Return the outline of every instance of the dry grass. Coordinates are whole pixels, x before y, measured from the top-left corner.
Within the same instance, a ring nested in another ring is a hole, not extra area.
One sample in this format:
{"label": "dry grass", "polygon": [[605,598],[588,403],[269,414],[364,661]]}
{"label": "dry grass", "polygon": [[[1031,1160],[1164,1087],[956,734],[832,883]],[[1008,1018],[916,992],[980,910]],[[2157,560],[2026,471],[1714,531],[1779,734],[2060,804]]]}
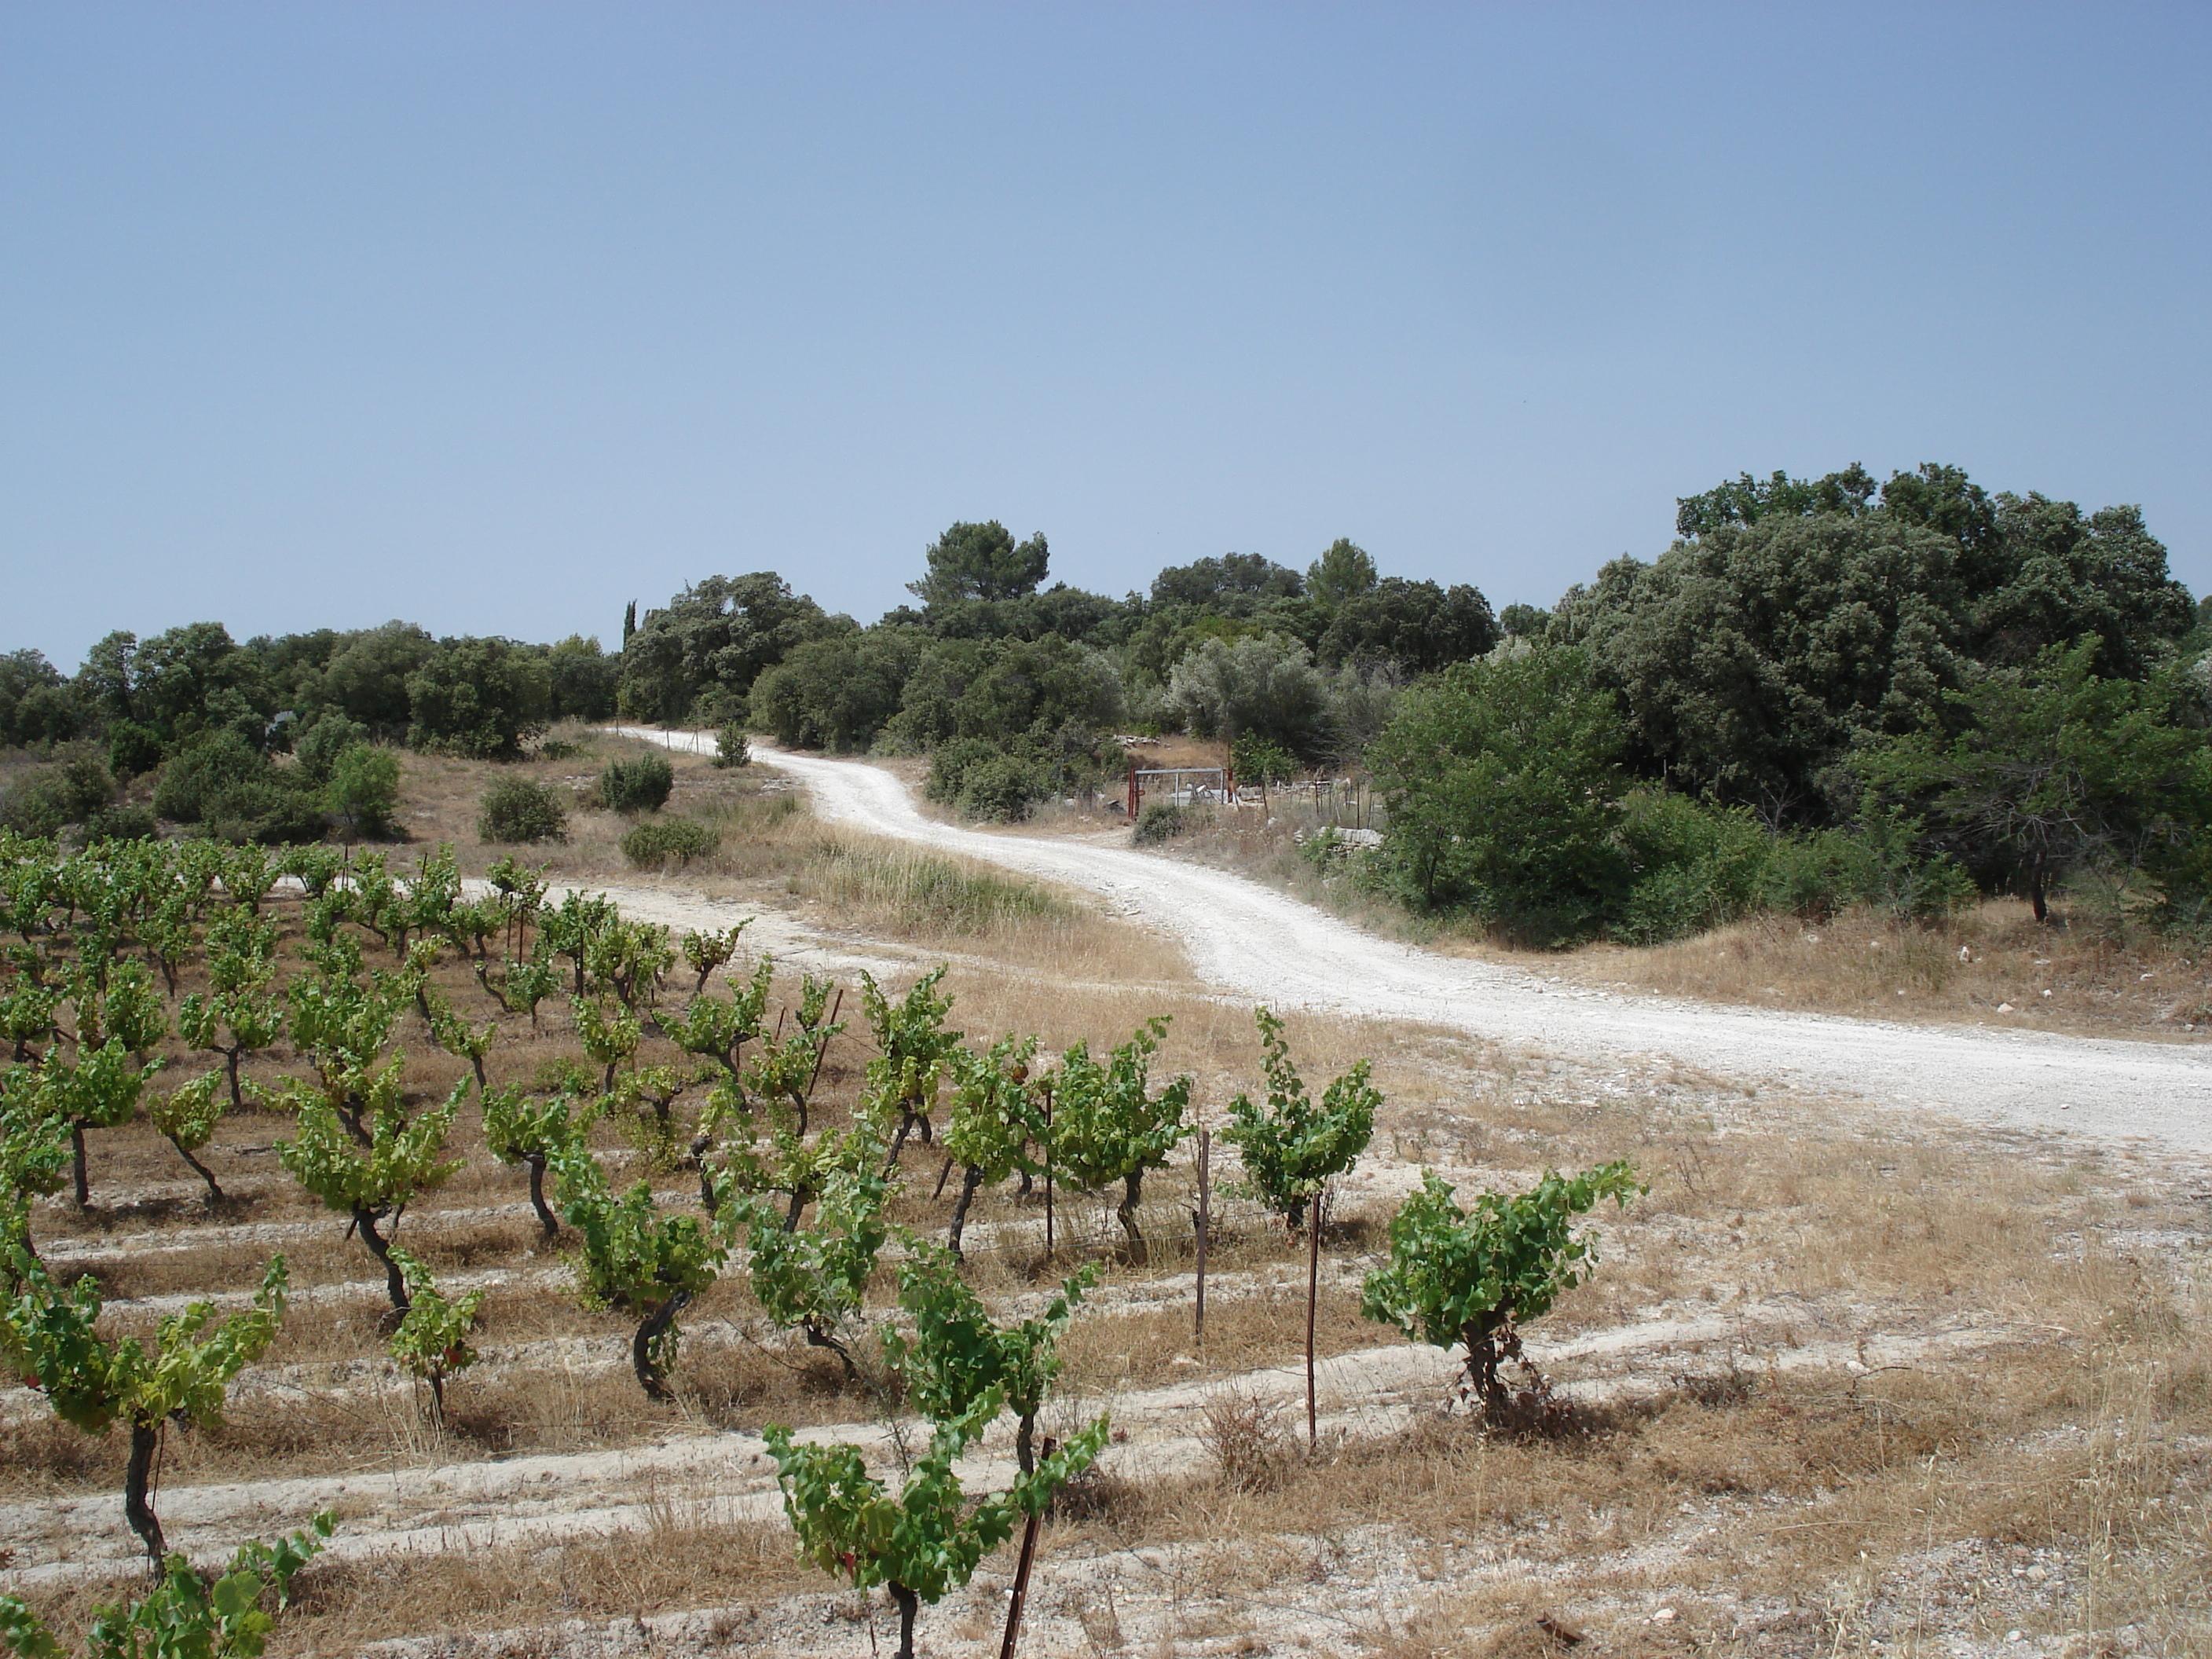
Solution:
{"label": "dry grass", "polygon": [[[1188,969],[1170,941],[1100,913],[1091,901],[966,859],[918,851],[893,841],[815,821],[800,786],[765,765],[718,770],[708,758],[579,726],[556,733],[566,757],[503,766],[410,753],[404,757],[400,817],[416,846],[452,842],[464,872],[478,873],[507,853],[544,866],[556,884],[653,885],[781,913],[836,936],[884,940],[957,954],[988,946],[997,960],[1047,977],[1187,983]],[[676,786],[665,811],[711,824],[722,833],[717,852],[672,872],[639,872],[623,859],[618,843],[632,821],[594,806],[597,777],[607,761],[651,750],[671,762]],[[482,842],[476,832],[477,802],[492,778],[518,774],[566,789],[574,801],[567,842],[517,848]]]}
{"label": "dry grass", "polygon": [[1547,972],[1620,988],[1773,1007],[1797,1007],[1884,1018],[1971,1023],[2100,1036],[2128,1035],[2196,1041],[2212,1036],[2212,967],[2187,944],[2164,940],[2139,928],[2110,929],[2084,907],[2060,902],[2053,925],[2037,925],[2024,902],[1992,899],[1941,924],[1901,923],[1869,909],[1853,910],[1818,924],[1772,915],[1749,919],[1693,939],[1638,949],[1600,945],[1545,961]]}

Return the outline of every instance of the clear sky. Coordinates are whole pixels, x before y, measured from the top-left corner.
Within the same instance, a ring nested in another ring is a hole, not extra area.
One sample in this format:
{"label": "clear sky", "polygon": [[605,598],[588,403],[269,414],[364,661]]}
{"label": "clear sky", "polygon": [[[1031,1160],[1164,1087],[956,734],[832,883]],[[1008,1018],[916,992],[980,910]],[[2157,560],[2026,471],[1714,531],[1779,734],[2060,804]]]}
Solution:
{"label": "clear sky", "polygon": [[936,532],[963,518],[1048,534],[1055,578],[1119,594],[1168,563],[1240,550],[1300,566],[1347,534],[1391,573],[1475,582],[1495,603],[1545,602],[1612,556],[1663,550],[1677,497],[1737,473],[1956,462],[1987,486],[2142,506],[2193,590],[2212,586],[2207,387],[2212,387],[2212,9],[2192,7],[915,5],[11,3],[0,8],[0,648],[35,645],[68,670],[102,632],[220,618],[237,635],[411,618],[438,632],[617,637],[624,601],[659,604],[689,579],[767,568],[864,621],[898,601]]}

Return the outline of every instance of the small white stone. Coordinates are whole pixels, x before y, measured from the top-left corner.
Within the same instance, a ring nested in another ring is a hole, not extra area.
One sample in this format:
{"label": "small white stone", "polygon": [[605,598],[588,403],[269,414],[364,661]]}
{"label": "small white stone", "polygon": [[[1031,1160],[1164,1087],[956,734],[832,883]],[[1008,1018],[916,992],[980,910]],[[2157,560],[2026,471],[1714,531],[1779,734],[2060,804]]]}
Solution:
{"label": "small white stone", "polygon": [[2008,1002],[1999,1004],[1996,1012],[2002,1013],[2009,1013],[2014,1012],[2014,1006]]}
{"label": "small white stone", "polygon": [[1652,1616],[1651,1622],[1658,1624],[1665,1624],[1672,1622],[1677,1616],[1676,1610],[1671,1607],[1661,1607]]}

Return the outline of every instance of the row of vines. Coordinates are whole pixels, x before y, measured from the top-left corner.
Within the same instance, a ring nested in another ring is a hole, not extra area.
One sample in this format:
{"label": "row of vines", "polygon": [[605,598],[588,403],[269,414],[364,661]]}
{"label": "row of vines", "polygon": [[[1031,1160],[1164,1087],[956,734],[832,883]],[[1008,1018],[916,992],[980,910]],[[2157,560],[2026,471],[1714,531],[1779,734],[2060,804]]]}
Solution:
{"label": "row of vines", "polygon": [[[723,1274],[738,1272],[774,1324],[835,1358],[850,1379],[884,1377],[884,1409],[927,1425],[921,1451],[901,1432],[896,1473],[872,1471],[860,1447],[764,1431],[801,1553],[832,1574],[889,1591],[909,1655],[919,1606],[941,1598],[1097,1457],[1109,1434],[1104,1416],[1040,1445],[1036,1425],[1060,1369],[1056,1345],[1104,1264],[1085,1261],[1030,1319],[997,1320],[965,1273],[977,1195],[1006,1185],[1110,1198],[1129,1263],[1146,1262],[1142,1187],[1194,1135],[1191,1078],[1154,1080],[1164,1018],[1099,1054],[1084,1042],[1049,1055],[1034,1034],[973,1043],[952,1028],[941,967],[895,996],[863,973],[856,994],[811,975],[781,983],[765,956],[739,967],[741,928],[682,933],[625,918],[602,896],[550,893],[541,875],[509,859],[469,884],[446,848],[401,873],[382,854],[133,840],[65,854],[51,843],[0,835],[0,1364],[85,1434],[129,1433],[124,1511],[157,1580],[149,1595],[94,1620],[91,1652],[254,1654],[331,1522],[240,1552],[225,1573],[206,1578],[167,1546],[149,1480],[165,1431],[220,1422],[232,1382],[269,1349],[284,1320],[288,1267],[275,1256],[248,1304],[219,1318],[211,1301],[167,1316],[149,1336],[117,1334],[90,1275],[65,1285],[38,1254],[35,1200],[93,1204],[100,1135],[144,1116],[219,1209],[230,1201],[208,1150],[228,1113],[276,1113],[289,1127],[276,1153],[293,1182],[343,1222],[386,1282],[387,1351],[442,1422],[447,1387],[472,1364],[485,1287],[451,1295],[398,1237],[407,1210],[464,1166],[456,1128],[472,1103],[485,1152],[526,1179],[537,1229],[566,1254],[580,1303],[625,1316],[636,1383],[653,1401],[669,1399],[686,1309]],[[1488,1413],[1507,1406],[1499,1365],[1518,1353],[1517,1328],[1590,1271],[1591,1242],[1573,1217],[1638,1189],[1626,1163],[1466,1206],[1431,1172],[1391,1223],[1389,1260],[1366,1277],[1364,1310],[1424,1341],[1466,1347],[1469,1385]],[[1279,1020],[1259,1011],[1266,1091],[1231,1103],[1220,1138],[1238,1150],[1243,1191],[1299,1234],[1320,1217],[1319,1194],[1365,1152],[1380,1102],[1364,1061],[1313,1096],[1297,1073]],[[494,1080],[496,1049],[565,1014],[574,1042],[528,1083]],[[944,1242],[891,1218],[913,1149],[933,1148]],[[964,1492],[955,1463],[1008,1416],[1018,1471],[1004,1492]],[[19,1599],[0,1596],[0,1648],[31,1656],[65,1651]],[[872,1049],[850,1100],[823,1086],[830,1043],[857,1025]],[[416,1031],[465,1065],[451,1088],[418,1086],[399,1038]],[[896,1285],[890,1306],[869,1306],[879,1273]]]}

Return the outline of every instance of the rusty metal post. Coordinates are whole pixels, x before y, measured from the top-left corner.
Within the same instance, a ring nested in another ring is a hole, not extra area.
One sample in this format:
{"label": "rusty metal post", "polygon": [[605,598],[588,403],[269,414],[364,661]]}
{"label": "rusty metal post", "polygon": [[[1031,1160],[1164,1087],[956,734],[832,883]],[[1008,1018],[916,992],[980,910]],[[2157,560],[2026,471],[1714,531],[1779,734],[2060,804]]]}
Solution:
{"label": "rusty metal post", "polygon": [[[1042,1509],[1030,1512],[1025,1527],[1014,1583],[1011,1593],[1007,1620],[1000,1652],[1000,1659],[1015,1659],[1020,1623],[1024,1607],[1042,1513]],[[1042,1443],[1043,1457],[1049,1460],[1058,1447],[1055,1440],[1048,1437]]]}
{"label": "rusty metal post", "polygon": [[1317,1450],[1317,1419],[1315,1357],[1317,1297],[1318,1255],[1322,1222],[1322,1194],[1317,1190],[1314,1195],[1310,1225],[1309,1303],[1305,1351],[1310,1455]]}
{"label": "rusty metal post", "polygon": [[1054,1200],[1052,1136],[1052,1093],[1048,1086],[1044,1091],[1045,1160],[1045,1200],[1047,1230],[1047,1261],[1052,1261],[1054,1251]]}
{"label": "rusty metal post", "polygon": [[1201,1127],[1199,1132],[1197,1161],[1198,1196],[1196,1254],[1196,1293],[1194,1340],[1203,1346],[1209,1218],[1210,1130]]}

